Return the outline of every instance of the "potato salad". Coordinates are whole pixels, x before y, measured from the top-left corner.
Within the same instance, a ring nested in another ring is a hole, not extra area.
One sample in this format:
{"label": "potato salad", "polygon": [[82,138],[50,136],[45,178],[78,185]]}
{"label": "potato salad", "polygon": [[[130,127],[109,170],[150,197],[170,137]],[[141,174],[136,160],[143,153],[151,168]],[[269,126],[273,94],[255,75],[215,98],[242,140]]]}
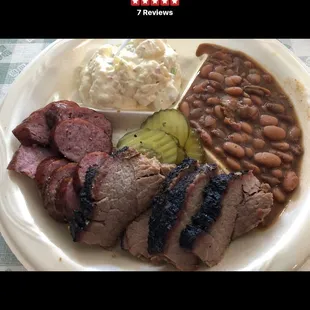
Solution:
{"label": "potato salad", "polygon": [[117,56],[114,56],[119,47],[115,45],[107,44],[103,45],[92,57],[88,63],[81,70],[79,76],[79,93],[83,103],[98,108],[113,108],[125,110],[132,109],[136,110],[143,109],[157,110],[169,108],[179,97],[182,82],[180,66],[178,62],[178,55],[174,49],[168,45],[166,40],[158,39],[132,39],[120,52]]}

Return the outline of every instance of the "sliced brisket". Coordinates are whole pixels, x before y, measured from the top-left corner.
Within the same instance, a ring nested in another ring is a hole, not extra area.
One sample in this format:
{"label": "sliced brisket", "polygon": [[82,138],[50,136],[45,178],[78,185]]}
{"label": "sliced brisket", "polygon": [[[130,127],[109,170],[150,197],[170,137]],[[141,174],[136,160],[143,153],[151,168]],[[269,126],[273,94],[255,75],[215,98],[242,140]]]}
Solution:
{"label": "sliced brisket", "polygon": [[[189,186],[195,177],[195,173],[187,173],[191,171],[183,167],[191,167],[193,171],[198,170],[198,165],[196,161],[189,159],[185,159],[167,178],[164,183],[163,190],[152,200],[152,213],[149,224],[148,249],[149,254],[158,254],[163,252],[167,235],[173,224],[176,221],[180,207],[185,199],[187,186]],[[186,172],[179,174],[178,170]],[[174,177],[175,174],[178,177]]]}
{"label": "sliced brisket", "polygon": [[238,179],[239,175],[232,173],[227,175],[225,174],[221,174],[212,178],[209,184],[204,190],[204,194],[203,203],[201,207],[192,217],[191,222],[182,232],[180,236],[180,245],[184,248],[191,250],[196,239],[199,235],[205,231],[207,231],[220,215],[222,206],[222,199],[225,192],[231,179],[237,177]]}
{"label": "sliced brisket", "polygon": [[[199,261],[196,255],[180,247],[179,241],[181,232],[187,225],[191,223],[191,218],[201,207],[203,200],[203,191],[209,182],[211,177],[215,176],[216,170],[216,165],[204,165],[194,172],[192,174],[190,183],[184,188],[185,194],[184,201],[179,203],[176,220],[170,223],[170,229],[166,237],[164,249],[160,256],[164,257],[169,262],[175,266],[178,270],[193,270],[197,268],[199,264]],[[167,209],[172,205],[168,203],[169,204],[164,208]],[[174,189],[177,190],[178,186],[177,184]],[[181,182],[179,182],[180,186]]]}
{"label": "sliced brisket", "polygon": [[158,258],[149,254],[147,249],[148,245],[149,220],[151,213],[151,209],[149,209],[134,220],[127,228],[122,239],[122,243],[121,245],[123,249],[128,251],[132,255],[140,259],[144,260],[148,260],[152,262],[157,263],[158,262]]}
{"label": "sliced brisket", "polygon": [[234,227],[237,214],[237,207],[242,201],[242,176],[236,178],[238,179],[233,178],[228,182],[226,190],[222,197],[220,204],[220,214],[218,214],[217,207],[214,206],[215,214],[209,217],[217,219],[215,221],[211,219],[211,224],[205,225],[209,228],[197,235],[192,247],[192,252],[198,256],[207,266],[211,267],[217,264],[222,258],[231,241],[231,237]]}
{"label": "sliced brisket", "polygon": [[[71,232],[73,239],[83,243],[94,244],[98,244],[106,248],[114,246],[121,234],[132,221],[149,207],[153,196],[157,193],[158,189],[164,178],[160,171],[161,165],[157,160],[147,158],[140,154],[133,156],[127,156],[125,152],[118,152],[118,156],[112,156],[106,159],[99,169],[89,168],[86,174],[86,180],[80,195],[81,199],[81,212],[75,212],[74,220],[71,223]],[[91,222],[87,225],[87,219]],[[94,234],[97,238],[93,238]]]}
{"label": "sliced brisket", "polygon": [[258,226],[270,212],[273,204],[273,196],[270,191],[270,186],[267,184],[261,184],[257,178],[248,176],[246,182],[243,182],[243,199],[242,203],[238,206],[237,211],[238,211],[233,234],[232,237],[233,240],[247,233]]}
{"label": "sliced brisket", "polygon": [[[149,259],[153,262],[158,262],[162,260],[162,258],[156,256],[148,253],[148,245],[149,223],[150,217],[153,209],[149,209],[133,221],[127,228],[122,239],[122,245],[123,249],[127,250],[133,255],[139,258]],[[198,163],[194,160],[190,159],[186,159],[180,164],[169,171],[167,177],[162,183],[159,190],[157,195],[153,198],[152,202],[153,206],[160,204],[164,205],[165,201],[164,198],[169,190],[171,190],[178,182],[181,178],[188,174],[197,169]],[[165,165],[165,169],[167,169],[168,165]]]}
{"label": "sliced brisket", "polygon": [[12,159],[7,167],[8,170],[12,170],[22,174],[26,175],[32,179],[34,179],[38,167],[41,162],[46,159],[57,156],[57,154],[48,148],[44,148],[39,146],[28,146],[20,145],[20,146],[13,156]]}
{"label": "sliced brisket", "polygon": [[[224,253],[231,241],[234,231],[237,227],[238,233],[248,231],[249,227],[254,228],[252,220],[250,225],[246,225],[246,229],[242,226],[236,226],[239,210],[244,214],[244,209],[248,208],[251,220],[255,214],[256,221],[256,226],[269,211],[272,205],[272,193],[265,193],[266,185],[260,184],[251,171],[246,173],[237,173],[226,175],[220,175],[214,178],[206,189],[203,206],[199,211],[192,219],[192,224],[182,231],[180,241],[181,246],[191,250],[195,254],[210,267],[216,265],[222,258]],[[257,204],[255,199],[252,206],[248,203],[252,200],[251,195],[255,195],[258,189],[263,192],[264,199],[262,204]]]}

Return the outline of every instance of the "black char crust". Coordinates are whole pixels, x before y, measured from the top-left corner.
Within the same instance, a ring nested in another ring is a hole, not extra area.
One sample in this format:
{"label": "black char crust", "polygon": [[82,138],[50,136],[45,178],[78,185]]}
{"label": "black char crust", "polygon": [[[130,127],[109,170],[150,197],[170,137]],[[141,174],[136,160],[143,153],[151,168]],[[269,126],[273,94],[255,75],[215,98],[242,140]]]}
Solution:
{"label": "black char crust", "polygon": [[[170,172],[165,179],[161,185],[158,193],[153,199],[151,204],[152,212],[149,221],[148,247],[148,251],[151,255],[152,252],[157,253],[155,249],[157,234],[157,229],[163,229],[162,234],[164,234],[167,232],[167,228],[162,227],[157,227],[158,223],[161,219],[163,209],[166,203],[167,193],[169,192],[169,188],[171,183],[181,172],[190,168],[194,170],[197,169],[197,161],[193,159],[189,158],[185,158],[183,161],[172,170]],[[160,245],[163,246],[163,244]]]}
{"label": "black char crust", "polygon": [[185,194],[186,188],[190,185],[194,178],[194,172],[182,178],[178,183],[172,190],[168,192],[165,205],[163,208],[158,208],[153,212],[149,222],[148,251],[151,255],[155,254],[160,253],[164,250],[165,241],[167,234],[172,227],[177,218],[178,213],[185,199]]}
{"label": "black char crust", "polygon": [[86,171],[84,186],[81,190],[79,195],[80,201],[80,210],[75,210],[72,220],[69,223],[70,231],[73,241],[76,242],[78,234],[87,226],[88,222],[93,210],[93,204],[91,192],[92,190],[92,185],[93,181],[96,176],[98,171],[98,167],[92,166]]}
{"label": "black char crust", "polygon": [[191,250],[197,237],[203,232],[207,232],[219,216],[221,212],[221,202],[225,192],[228,186],[230,181],[235,178],[240,177],[244,172],[239,173],[221,174],[212,178],[207,186],[204,190],[204,200],[202,205],[198,212],[191,218],[191,223],[181,232],[180,237],[180,247]]}
{"label": "black char crust", "polygon": [[[181,164],[171,171],[163,185],[163,190],[158,193],[160,194],[153,199],[152,210],[152,214],[149,221],[148,250],[149,254],[161,253],[164,249],[165,241],[167,235],[177,219],[178,214],[183,205],[186,195],[186,189],[193,181],[198,171],[197,161],[190,159],[185,159]],[[176,184],[174,188],[170,189],[169,185],[183,170],[191,167],[192,166],[194,167],[194,171],[184,177]],[[216,165],[211,165],[207,167],[212,170],[216,169]]]}
{"label": "black char crust", "polygon": [[189,158],[185,158],[183,161],[172,170],[169,173],[165,179],[162,183],[159,190],[159,193],[153,198],[152,202],[152,206],[153,212],[155,208],[162,207],[156,205],[161,204],[165,202],[165,195],[168,190],[171,183],[179,174],[185,170],[192,168],[192,169],[196,170],[198,167],[198,163],[196,160]]}
{"label": "black char crust", "polygon": [[117,150],[110,155],[115,158],[116,157],[118,157],[121,153],[126,152],[129,148],[130,147],[126,146],[122,148]]}

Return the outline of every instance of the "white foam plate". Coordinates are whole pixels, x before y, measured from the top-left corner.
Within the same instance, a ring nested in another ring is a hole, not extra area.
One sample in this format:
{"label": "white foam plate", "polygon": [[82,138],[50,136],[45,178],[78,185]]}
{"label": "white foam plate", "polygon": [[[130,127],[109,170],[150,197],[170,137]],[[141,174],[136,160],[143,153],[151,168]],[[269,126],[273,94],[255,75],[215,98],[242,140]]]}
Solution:
{"label": "white foam plate", "polygon": [[[91,247],[73,243],[65,225],[54,222],[45,211],[34,182],[23,176],[7,171],[6,167],[19,144],[10,131],[32,112],[53,100],[62,99],[79,100],[76,90],[76,68],[87,61],[98,47],[105,43],[118,43],[123,40],[101,40],[57,40],[47,48],[27,66],[10,88],[0,109],[0,205],[0,224],[1,232],[12,251],[28,270],[159,270],[167,267],[156,267],[138,260],[123,251],[107,251],[97,247]],[[309,108],[310,100],[309,93],[310,77],[302,63],[277,40],[178,40],[167,40],[179,54],[184,76],[184,86],[191,78],[201,62],[195,56],[196,47],[203,42],[214,43],[245,52],[273,74],[294,103],[303,131],[305,152],[301,168],[300,185],[285,210],[275,224],[265,231],[255,230],[230,244],[222,261],[214,268],[205,270],[291,270],[296,269],[303,263],[310,253],[309,237],[310,233],[310,187],[310,142],[308,137],[310,112]],[[145,112],[124,112],[118,113],[109,110],[106,115],[111,119],[114,129],[114,143],[125,131],[137,128],[149,113]]]}

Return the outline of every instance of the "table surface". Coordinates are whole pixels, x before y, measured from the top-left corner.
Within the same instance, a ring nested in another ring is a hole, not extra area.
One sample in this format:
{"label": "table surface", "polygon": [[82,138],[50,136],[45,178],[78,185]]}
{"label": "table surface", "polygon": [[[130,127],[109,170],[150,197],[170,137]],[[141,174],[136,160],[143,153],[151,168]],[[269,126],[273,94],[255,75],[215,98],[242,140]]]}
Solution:
{"label": "table surface", "polygon": [[[55,40],[53,39],[0,39],[0,105],[9,88],[9,87],[30,61],[35,57],[45,48]],[[310,39],[279,39],[285,46],[296,54],[306,65],[310,74]],[[25,271],[25,269],[11,251],[0,234],[0,271]],[[310,270],[310,259],[299,269],[300,270]]]}

